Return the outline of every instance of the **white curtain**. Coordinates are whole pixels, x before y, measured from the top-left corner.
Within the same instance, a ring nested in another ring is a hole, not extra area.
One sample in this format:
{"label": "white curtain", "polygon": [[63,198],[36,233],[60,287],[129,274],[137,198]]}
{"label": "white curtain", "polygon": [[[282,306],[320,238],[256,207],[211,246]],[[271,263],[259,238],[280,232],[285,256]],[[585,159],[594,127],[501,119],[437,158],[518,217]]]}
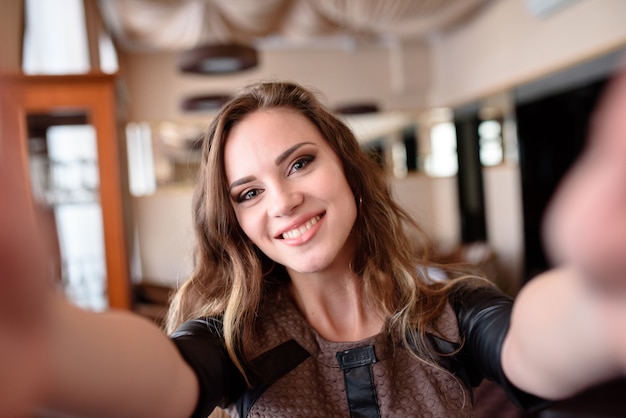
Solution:
{"label": "white curtain", "polygon": [[367,38],[377,37],[418,38],[457,22],[484,4],[486,0],[187,0],[180,1],[159,0],[100,0],[99,4],[105,21],[118,40],[124,47],[136,50],[183,50],[207,43],[228,42],[253,43],[255,39],[276,35],[292,39],[305,39],[312,36],[350,35]]}

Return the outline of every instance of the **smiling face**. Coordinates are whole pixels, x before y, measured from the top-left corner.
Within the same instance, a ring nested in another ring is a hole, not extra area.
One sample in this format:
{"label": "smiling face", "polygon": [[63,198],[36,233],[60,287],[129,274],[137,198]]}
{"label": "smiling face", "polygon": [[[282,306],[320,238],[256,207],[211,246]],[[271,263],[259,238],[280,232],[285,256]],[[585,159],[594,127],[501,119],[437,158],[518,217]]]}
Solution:
{"label": "smiling face", "polygon": [[317,129],[309,120],[294,110],[283,108],[257,111],[248,115],[231,129],[224,148],[225,171],[231,199],[237,219],[243,231],[258,248],[274,261],[285,266],[292,277],[294,273],[311,273],[348,268],[355,247],[349,236],[356,218],[356,206],[354,197],[345,177],[341,162]]}

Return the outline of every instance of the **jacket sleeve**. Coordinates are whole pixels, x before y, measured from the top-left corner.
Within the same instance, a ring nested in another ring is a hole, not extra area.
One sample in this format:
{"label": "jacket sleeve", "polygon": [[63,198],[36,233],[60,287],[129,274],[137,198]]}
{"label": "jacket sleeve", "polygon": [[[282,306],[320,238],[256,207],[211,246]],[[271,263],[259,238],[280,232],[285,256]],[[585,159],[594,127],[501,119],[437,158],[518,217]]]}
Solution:
{"label": "jacket sleeve", "polygon": [[450,294],[450,303],[456,315],[463,344],[460,350],[455,356],[470,377],[470,381],[474,384],[485,378],[493,381],[503,388],[510,400],[518,406],[529,411],[536,411],[549,406],[551,402],[519,390],[506,377],[501,366],[501,352],[505,336],[509,329],[513,300],[494,286],[478,286],[466,284],[461,284]]}
{"label": "jacket sleeve", "polygon": [[235,401],[246,388],[245,380],[228,355],[223,342],[221,321],[213,318],[205,318],[188,321],[181,325],[170,337],[185,360],[195,372],[199,383],[199,399],[192,418],[205,418],[218,406],[225,407]]}

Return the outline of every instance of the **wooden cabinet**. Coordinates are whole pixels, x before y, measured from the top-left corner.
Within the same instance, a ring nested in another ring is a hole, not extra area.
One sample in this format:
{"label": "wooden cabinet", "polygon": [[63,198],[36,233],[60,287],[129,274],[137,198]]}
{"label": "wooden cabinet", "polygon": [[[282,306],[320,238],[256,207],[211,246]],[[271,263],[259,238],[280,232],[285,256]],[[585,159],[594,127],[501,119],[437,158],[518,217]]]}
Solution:
{"label": "wooden cabinet", "polygon": [[[0,106],[1,152],[9,153],[19,160],[25,188],[30,187],[36,202],[46,207],[51,228],[56,232],[59,279],[68,292],[77,292],[70,287],[77,284],[95,288],[96,293],[101,291],[105,308],[131,308],[131,292],[127,238],[125,226],[123,178],[116,111],[115,76],[102,74],[67,76],[1,75]],[[63,140],[51,141],[50,128],[58,126],[81,127],[77,137],[69,146],[65,140],[66,160],[61,160],[53,152]],[[101,249],[102,261],[92,260],[67,260],[68,253],[84,251],[89,248]],[[100,242],[90,243],[80,235],[92,229],[100,232]],[[63,233],[59,230],[61,218],[65,218],[65,224],[74,229],[72,237],[63,241]],[[76,213],[81,211],[92,214],[80,222]]]}

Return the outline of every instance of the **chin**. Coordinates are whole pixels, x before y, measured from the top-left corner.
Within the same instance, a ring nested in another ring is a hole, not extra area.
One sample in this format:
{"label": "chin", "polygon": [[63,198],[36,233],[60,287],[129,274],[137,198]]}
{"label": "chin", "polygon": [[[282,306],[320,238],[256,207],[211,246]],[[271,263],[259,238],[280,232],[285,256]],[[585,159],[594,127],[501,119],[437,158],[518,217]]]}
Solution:
{"label": "chin", "polygon": [[329,263],[321,262],[312,262],[314,263],[309,262],[300,264],[296,264],[286,265],[287,271],[292,271],[299,274],[310,274],[317,273],[324,270],[328,268]]}
{"label": "chin", "polygon": [[288,268],[288,270],[301,274],[310,274],[317,273],[323,270],[323,268],[316,266],[294,266],[296,267],[292,267]]}

